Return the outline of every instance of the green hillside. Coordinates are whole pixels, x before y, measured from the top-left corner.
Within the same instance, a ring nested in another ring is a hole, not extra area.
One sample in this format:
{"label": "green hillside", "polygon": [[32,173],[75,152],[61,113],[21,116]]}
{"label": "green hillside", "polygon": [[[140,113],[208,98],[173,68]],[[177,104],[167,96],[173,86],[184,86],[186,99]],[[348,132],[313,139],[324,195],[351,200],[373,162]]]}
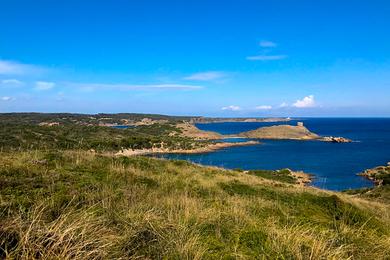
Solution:
{"label": "green hillside", "polygon": [[186,162],[162,160],[144,157],[112,157],[84,151],[45,152],[31,151],[0,153],[0,258],[83,259],[121,258],[126,259],[266,259],[386,259],[390,254],[390,232],[389,205],[363,199],[344,194],[323,191],[313,188],[294,185],[292,179],[272,171],[268,179],[266,172],[242,172],[197,166]]}

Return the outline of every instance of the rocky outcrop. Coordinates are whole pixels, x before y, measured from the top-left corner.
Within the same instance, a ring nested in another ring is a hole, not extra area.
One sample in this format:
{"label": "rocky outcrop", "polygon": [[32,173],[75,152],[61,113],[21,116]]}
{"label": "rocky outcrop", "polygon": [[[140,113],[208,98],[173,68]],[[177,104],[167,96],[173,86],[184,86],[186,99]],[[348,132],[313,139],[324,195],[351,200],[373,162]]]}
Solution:
{"label": "rocky outcrop", "polygon": [[262,127],[255,130],[244,132],[239,134],[239,136],[244,137],[250,138],[267,139],[279,139],[300,140],[316,140],[322,138],[318,135],[309,131],[307,128],[302,125],[293,126],[289,125],[276,125],[278,126]]}
{"label": "rocky outcrop", "polygon": [[309,174],[302,171],[293,171],[289,169],[287,169],[290,173],[290,174],[296,178],[296,183],[302,186],[304,186],[310,184],[312,182],[313,176],[312,174]]}
{"label": "rocky outcrop", "polygon": [[390,161],[389,163],[388,161],[387,166],[380,166],[370,169],[368,169],[363,172],[358,174],[360,176],[362,176],[368,179],[373,181],[377,186],[386,185],[390,185]]}
{"label": "rocky outcrop", "polygon": [[288,125],[282,125],[266,127],[262,127],[255,130],[244,132],[238,135],[242,137],[264,139],[276,139],[299,140],[315,140],[327,142],[338,143],[347,143],[352,142],[351,140],[343,137],[332,137],[334,136],[322,137],[309,131],[303,124],[303,122],[298,122],[296,126]]}
{"label": "rocky outcrop", "polygon": [[327,142],[340,143],[348,143],[352,142],[352,140],[342,137],[336,137],[331,136],[327,137],[324,137],[320,140]]}

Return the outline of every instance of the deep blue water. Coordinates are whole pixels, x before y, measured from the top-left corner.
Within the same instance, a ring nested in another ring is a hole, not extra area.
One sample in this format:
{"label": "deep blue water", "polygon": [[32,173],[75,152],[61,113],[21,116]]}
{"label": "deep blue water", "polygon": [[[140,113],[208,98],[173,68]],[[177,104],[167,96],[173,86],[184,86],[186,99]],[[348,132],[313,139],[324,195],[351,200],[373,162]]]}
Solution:
{"label": "deep blue water", "polygon": [[[338,190],[373,186],[373,183],[355,174],[366,169],[385,164],[390,161],[390,118],[383,119],[375,118],[320,118],[301,119],[307,128],[313,132],[326,136],[340,136],[352,139],[357,142],[339,144],[317,141],[261,140],[262,144],[251,146],[233,147],[205,154],[175,155],[161,155],[166,158],[189,160],[201,164],[218,166],[228,168],[257,169],[274,169],[289,168],[295,170],[301,170],[316,175],[312,185],[325,189]],[[199,129],[214,131],[224,134],[235,134],[265,126],[273,125],[282,123],[210,123],[208,124],[196,124]],[[296,121],[292,121],[287,124],[296,124]]]}

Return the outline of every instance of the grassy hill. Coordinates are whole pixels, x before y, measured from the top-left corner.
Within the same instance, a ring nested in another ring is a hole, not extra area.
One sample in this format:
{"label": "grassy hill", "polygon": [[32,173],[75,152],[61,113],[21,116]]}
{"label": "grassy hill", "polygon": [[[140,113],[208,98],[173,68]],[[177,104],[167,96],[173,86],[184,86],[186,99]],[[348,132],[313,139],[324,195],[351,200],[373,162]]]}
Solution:
{"label": "grassy hill", "polygon": [[[390,194],[388,186],[338,193],[297,185],[298,180],[288,170],[272,171],[258,170],[254,171],[228,170],[200,166],[181,161],[172,161],[143,157],[121,157],[112,155],[122,149],[147,149],[160,144],[173,149],[181,149],[203,147],[210,142],[182,134],[187,130],[177,126],[187,119],[154,115],[147,115],[151,119],[160,121],[152,124],[120,129],[100,125],[143,120],[146,115],[135,114],[95,115],[60,114],[0,114],[0,258],[19,259],[233,259],[386,259],[390,254]],[[51,126],[45,123],[57,123]]]}
{"label": "grassy hill", "polygon": [[321,138],[317,134],[310,132],[306,127],[302,126],[280,125],[275,126],[263,127],[253,130],[241,133],[238,135],[241,136],[250,138],[271,139],[283,139],[304,140],[311,140]]}
{"label": "grassy hill", "polygon": [[142,157],[110,157],[84,151],[67,151],[57,152],[28,151],[0,153],[0,258],[85,259],[117,258],[128,259],[285,259],[386,259],[390,254],[390,226],[389,205],[363,199],[345,194],[329,192],[293,184],[294,180],[276,172],[259,171],[249,172],[233,171],[199,166],[181,161],[171,161]]}
{"label": "grassy hill", "polygon": [[31,124],[8,123],[0,122],[0,151],[17,150],[37,150],[57,149],[61,150],[76,149],[81,149],[85,150],[92,149],[99,151],[118,151],[122,149],[145,149],[164,143],[164,147],[169,147],[173,149],[184,149],[194,146],[203,146],[207,144],[206,142],[195,142],[195,139],[180,135],[182,130],[177,128],[175,124],[167,123],[163,123],[148,125],[144,125],[126,129],[120,129],[104,126],[92,126],[73,124],[66,124],[55,126],[42,126]]}

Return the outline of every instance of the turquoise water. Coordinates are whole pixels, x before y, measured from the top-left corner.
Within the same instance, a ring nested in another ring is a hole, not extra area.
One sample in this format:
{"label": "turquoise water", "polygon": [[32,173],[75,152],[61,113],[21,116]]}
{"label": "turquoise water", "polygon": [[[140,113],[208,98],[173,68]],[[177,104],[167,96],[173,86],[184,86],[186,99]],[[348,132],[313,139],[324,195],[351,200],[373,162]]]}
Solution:
{"label": "turquoise water", "polygon": [[[295,170],[301,170],[314,174],[315,178],[312,184],[318,187],[333,190],[341,190],[372,186],[373,183],[355,174],[366,169],[385,164],[390,161],[390,118],[383,119],[375,118],[335,118],[307,118],[302,120],[308,129],[318,134],[326,136],[342,136],[353,140],[356,142],[340,144],[316,141],[260,140],[262,144],[251,146],[233,147],[205,154],[195,154],[187,155],[183,154],[165,155],[160,155],[160,157],[189,160],[200,164],[218,166],[227,168],[256,169],[274,169],[289,168]],[[207,124],[197,124],[197,127],[203,130],[215,131],[224,134],[233,134],[254,129],[259,127],[285,123],[211,123]],[[242,139],[232,139],[228,141],[242,141]],[[295,125],[297,121],[292,121],[287,123]]]}

